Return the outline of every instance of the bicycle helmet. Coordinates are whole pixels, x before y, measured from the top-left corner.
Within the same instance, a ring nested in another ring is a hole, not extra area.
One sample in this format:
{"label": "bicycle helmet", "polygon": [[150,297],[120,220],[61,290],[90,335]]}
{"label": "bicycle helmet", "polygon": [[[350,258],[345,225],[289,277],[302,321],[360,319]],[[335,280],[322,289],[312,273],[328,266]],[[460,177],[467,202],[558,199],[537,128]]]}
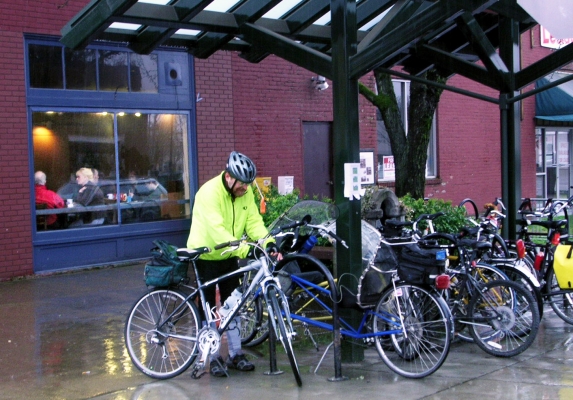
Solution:
{"label": "bicycle helmet", "polygon": [[256,167],[251,159],[239,152],[233,151],[230,155],[227,164],[226,170],[233,178],[245,183],[249,184],[253,182],[256,176]]}

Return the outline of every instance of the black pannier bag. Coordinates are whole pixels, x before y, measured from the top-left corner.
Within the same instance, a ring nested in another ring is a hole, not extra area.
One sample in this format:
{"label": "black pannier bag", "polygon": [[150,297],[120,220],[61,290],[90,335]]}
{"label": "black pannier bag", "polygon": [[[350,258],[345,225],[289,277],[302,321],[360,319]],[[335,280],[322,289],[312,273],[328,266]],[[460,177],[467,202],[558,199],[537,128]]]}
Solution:
{"label": "black pannier bag", "polygon": [[436,276],[445,273],[446,259],[446,250],[433,248],[423,248],[416,244],[410,244],[408,245],[400,246],[398,272],[399,278],[405,282],[417,284],[434,284]]}
{"label": "black pannier bag", "polygon": [[365,307],[375,305],[379,299],[382,292],[391,282],[391,275],[389,272],[397,269],[398,265],[398,260],[392,247],[383,243],[380,243],[374,258],[367,268],[363,272],[359,280],[358,290],[360,295],[358,299],[360,306]]}
{"label": "black pannier bag", "polygon": [[161,287],[166,287],[172,285],[176,285],[187,281],[188,263],[180,261],[177,255],[177,246],[172,245],[165,241],[161,240],[157,240],[152,243],[157,247],[151,248],[152,258],[145,266],[144,273],[145,284],[148,286]]}

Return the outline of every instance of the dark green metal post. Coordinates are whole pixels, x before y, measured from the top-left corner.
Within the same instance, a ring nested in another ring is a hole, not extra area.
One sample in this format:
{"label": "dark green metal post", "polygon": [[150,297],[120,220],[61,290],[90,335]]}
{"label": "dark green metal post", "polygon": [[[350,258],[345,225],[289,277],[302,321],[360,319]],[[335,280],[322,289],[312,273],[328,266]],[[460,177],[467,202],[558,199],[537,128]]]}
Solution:
{"label": "dark green metal post", "polygon": [[[336,204],[340,207],[341,214],[337,222],[337,234],[347,242],[349,249],[337,246],[336,259],[337,268],[336,275],[342,284],[356,291],[356,284],[361,273],[361,228],[360,199],[350,200],[344,197],[344,163],[350,163],[359,162],[358,83],[357,79],[350,79],[350,58],[356,54],[357,43],[356,20],[356,0],[331,0],[333,80],[333,111],[334,117],[333,132],[334,176],[335,183],[334,188]],[[342,347],[342,360],[350,362],[362,361],[364,357],[363,349],[355,344],[344,343]],[[340,310],[339,314],[357,327],[361,316],[358,312],[351,310]]]}
{"label": "dark green metal post", "polygon": [[502,198],[507,208],[507,216],[503,231],[503,237],[513,239],[516,235],[517,212],[521,199],[521,141],[520,118],[520,102],[510,100],[520,94],[516,90],[515,75],[520,69],[520,43],[519,24],[514,20],[507,18],[501,18],[499,33],[504,40],[500,40],[499,54],[508,69],[510,76],[509,82],[511,86],[500,93],[500,126],[501,130],[502,164]]}

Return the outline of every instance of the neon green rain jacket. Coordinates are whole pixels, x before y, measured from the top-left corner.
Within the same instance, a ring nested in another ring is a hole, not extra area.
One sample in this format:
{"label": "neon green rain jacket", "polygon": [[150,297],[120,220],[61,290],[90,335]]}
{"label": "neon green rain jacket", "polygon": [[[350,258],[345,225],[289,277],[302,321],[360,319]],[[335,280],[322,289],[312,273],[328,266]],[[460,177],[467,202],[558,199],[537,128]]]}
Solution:
{"label": "neon green rain jacket", "polygon": [[233,252],[228,252],[223,255],[220,254],[227,249],[214,250],[215,245],[239,239],[246,233],[250,239],[257,240],[266,236],[268,232],[255,202],[252,188],[249,186],[245,195],[234,199],[226,188],[223,173],[205,183],[196,193],[192,216],[190,233],[187,243],[187,248],[194,248],[206,246],[211,248],[211,252],[201,255],[201,259],[208,260],[221,260],[236,256],[245,258],[249,250],[249,246],[244,246]]}

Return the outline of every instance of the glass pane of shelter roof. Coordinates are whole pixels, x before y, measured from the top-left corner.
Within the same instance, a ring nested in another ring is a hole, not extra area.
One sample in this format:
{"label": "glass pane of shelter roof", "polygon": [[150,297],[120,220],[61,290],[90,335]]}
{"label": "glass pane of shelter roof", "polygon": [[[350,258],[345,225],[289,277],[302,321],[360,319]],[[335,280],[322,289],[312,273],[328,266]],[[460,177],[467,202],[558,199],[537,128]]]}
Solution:
{"label": "glass pane of shelter roof", "polygon": [[[262,16],[262,18],[273,19],[282,19],[289,16],[288,15],[294,10],[302,4],[306,3],[306,0],[283,0],[278,2],[274,7]],[[214,0],[203,9],[209,11],[225,13],[230,12],[238,6],[245,2],[245,0]],[[130,31],[138,31],[144,27],[143,25],[120,22],[114,22],[107,28],[111,31],[119,31],[123,30]],[[359,30],[366,31],[379,22],[388,11],[388,9],[373,18],[365,24],[359,27]],[[138,0],[137,3],[144,3],[165,6],[178,4],[176,0]],[[331,18],[330,10],[313,22],[313,25],[326,26],[330,24]],[[202,31],[198,30],[181,28],[177,30],[175,34],[182,37],[199,35]]]}

